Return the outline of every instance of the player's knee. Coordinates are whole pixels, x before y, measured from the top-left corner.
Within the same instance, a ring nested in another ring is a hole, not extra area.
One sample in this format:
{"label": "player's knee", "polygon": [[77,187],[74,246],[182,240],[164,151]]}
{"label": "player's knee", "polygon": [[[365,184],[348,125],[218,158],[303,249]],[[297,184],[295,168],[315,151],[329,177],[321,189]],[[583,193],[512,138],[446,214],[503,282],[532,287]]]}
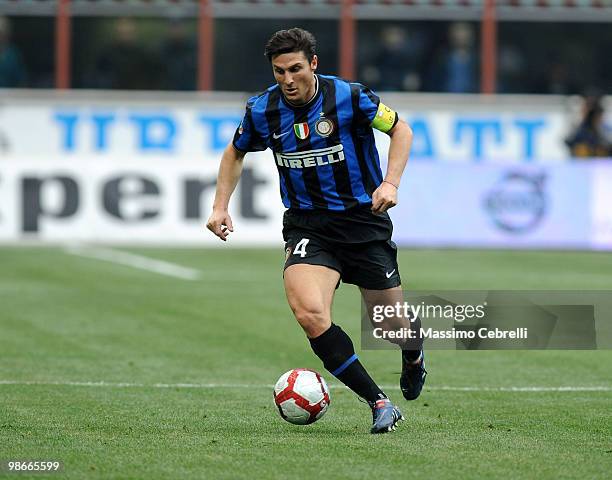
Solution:
{"label": "player's knee", "polygon": [[331,319],[324,309],[316,306],[301,306],[293,309],[296,319],[309,338],[313,338],[318,336],[325,332],[331,325]]}

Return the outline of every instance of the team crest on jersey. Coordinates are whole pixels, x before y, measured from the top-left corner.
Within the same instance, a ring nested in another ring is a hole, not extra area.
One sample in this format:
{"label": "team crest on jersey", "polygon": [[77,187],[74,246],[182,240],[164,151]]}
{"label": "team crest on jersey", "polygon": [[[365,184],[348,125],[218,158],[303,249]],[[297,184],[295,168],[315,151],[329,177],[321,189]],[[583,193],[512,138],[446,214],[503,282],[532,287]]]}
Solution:
{"label": "team crest on jersey", "polygon": [[319,136],[324,137],[328,137],[332,133],[334,129],[334,125],[332,121],[326,118],[320,118],[315,125],[315,130]]}
{"label": "team crest on jersey", "polygon": [[238,129],[238,134],[241,135],[242,135],[244,130],[243,131],[243,126],[242,122],[241,122]]}
{"label": "team crest on jersey", "polygon": [[304,122],[305,123],[294,124],[294,130],[295,134],[299,139],[304,140],[309,136],[310,132],[309,128],[308,123]]}

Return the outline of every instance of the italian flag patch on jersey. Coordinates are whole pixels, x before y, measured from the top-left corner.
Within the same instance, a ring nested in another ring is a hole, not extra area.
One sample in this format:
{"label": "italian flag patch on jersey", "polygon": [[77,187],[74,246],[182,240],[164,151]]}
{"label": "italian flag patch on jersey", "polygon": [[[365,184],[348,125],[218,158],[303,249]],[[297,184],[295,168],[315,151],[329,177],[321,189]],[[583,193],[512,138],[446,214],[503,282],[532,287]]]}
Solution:
{"label": "italian flag patch on jersey", "polygon": [[310,132],[309,129],[308,123],[304,122],[305,123],[294,124],[294,131],[296,136],[300,139],[304,140],[308,137]]}

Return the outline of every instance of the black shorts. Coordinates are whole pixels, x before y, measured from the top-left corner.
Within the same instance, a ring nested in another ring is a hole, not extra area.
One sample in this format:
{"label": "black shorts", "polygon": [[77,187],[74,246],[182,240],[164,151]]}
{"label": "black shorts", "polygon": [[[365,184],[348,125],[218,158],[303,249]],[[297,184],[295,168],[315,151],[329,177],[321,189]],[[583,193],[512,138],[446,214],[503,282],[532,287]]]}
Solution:
{"label": "black shorts", "polygon": [[380,290],[400,286],[401,280],[397,260],[397,247],[391,240],[393,225],[387,213],[376,215],[372,213],[369,205],[341,212],[327,211],[296,211],[291,209],[286,211],[283,220],[283,237],[285,241],[286,260],[284,268],[297,264],[323,265],[338,271],[342,281],[367,289]]}

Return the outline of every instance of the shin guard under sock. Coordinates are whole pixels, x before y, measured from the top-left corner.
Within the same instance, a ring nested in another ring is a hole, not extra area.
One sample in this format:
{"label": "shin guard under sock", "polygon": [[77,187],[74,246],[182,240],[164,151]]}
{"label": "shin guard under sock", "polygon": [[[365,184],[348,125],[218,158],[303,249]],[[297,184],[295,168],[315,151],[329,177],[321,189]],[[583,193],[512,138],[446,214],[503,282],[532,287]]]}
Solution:
{"label": "shin guard under sock", "polygon": [[358,395],[370,403],[383,398],[387,398],[384,393],[376,384],[359,361],[350,338],[340,327],[332,323],[331,327],[321,335],[310,340],[311,347],[315,353],[322,361],[325,368]]}

